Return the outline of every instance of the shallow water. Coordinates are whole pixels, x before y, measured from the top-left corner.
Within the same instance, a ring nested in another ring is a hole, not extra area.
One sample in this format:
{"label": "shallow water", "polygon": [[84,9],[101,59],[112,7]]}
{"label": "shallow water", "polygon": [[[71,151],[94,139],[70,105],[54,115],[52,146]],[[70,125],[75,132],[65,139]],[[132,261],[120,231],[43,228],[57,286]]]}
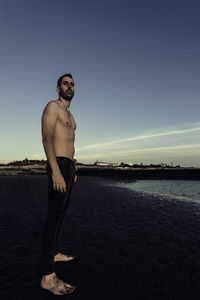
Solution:
{"label": "shallow water", "polygon": [[129,181],[122,181],[118,180],[120,181],[105,182],[106,185],[115,185],[133,190],[139,192],[156,196],[159,196],[159,198],[173,198],[188,201],[194,201],[200,203],[200,181],[198,180],[147,180]]}

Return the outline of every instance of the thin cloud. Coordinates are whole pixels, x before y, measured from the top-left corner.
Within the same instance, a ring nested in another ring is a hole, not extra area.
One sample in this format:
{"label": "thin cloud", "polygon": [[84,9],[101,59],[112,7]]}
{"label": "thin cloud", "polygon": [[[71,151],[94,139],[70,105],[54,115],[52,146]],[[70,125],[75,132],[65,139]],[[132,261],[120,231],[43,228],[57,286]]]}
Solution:
{"label": "thin cloud", "polygon": [[138,155],[136,154],[142,155],[142,153],[147,152],[161,152],[166,151],[164,152],[171,151],[177,151],[186,150],[186,152],[189,150],[198,150],[198,154],[200,151],[200,144],[189,144],[191,145],[185,144],[187,145],[168,146],[163,147],[147,148],[143,149],[145,148],[134,150],[130,150],[114,152],[95,153],[93,155],[93,153],[86,155],[80,155],[80,158],[83,159],[101,157],[109,157],[120,156],[125,157],[129,155],[134,155],[132,154]]}
{"label": "thin cloud", "polygon": [[119,139],[102,143],[94,144],[81,147],[76,149],[77,153],[79,151],[93,149],[98,148],[104,148],[108,146],[129,141],[141,140],[153,138],[158,137],[168,136],[172,135],[189,133],[191,132],[200,131],[200,127],[194,127],[196,128],[192,128],[177,130],[169,130],[165,132],[161,132],[157,133],[140,135],[132,137],[122,138],[124,139]]}

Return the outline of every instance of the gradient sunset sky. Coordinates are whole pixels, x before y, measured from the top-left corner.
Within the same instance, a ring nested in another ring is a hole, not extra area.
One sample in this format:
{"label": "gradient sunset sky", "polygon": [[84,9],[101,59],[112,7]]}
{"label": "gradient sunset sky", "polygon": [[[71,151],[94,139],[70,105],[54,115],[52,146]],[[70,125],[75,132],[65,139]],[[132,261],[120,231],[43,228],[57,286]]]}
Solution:
{"label": "gradient sunset sky", "polygon": [[92,163],[96,161],[153,164],[166,163],[175,165],[200,167],[200,41],[199,37],[200,27],[200,1],[169,0],[165,1],[145,0],[70,1],[66,0],[48,1],[2,0],[0,4],[0,38],[1,45],[0,68],[0,99],[1,103],[0,116],[1,122],[0,131],[1,137],[0,162],[5,163],[15,160],[27,159],[46,159],[42,143],[41,130],[41,118],[44,107],[48,102],[57,98],[56,86],[57,78],[64,73],[72,73],[75,83],[75,95],[71,102],[70,109],[77,123],[75,143],[75,157],[79,162]]}

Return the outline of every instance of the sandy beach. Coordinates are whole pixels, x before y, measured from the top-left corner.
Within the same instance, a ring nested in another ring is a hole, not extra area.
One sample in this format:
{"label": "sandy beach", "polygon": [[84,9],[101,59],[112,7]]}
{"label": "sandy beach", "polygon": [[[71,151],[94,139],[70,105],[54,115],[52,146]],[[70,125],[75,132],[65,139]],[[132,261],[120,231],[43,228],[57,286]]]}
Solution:
{"label": "sandy beach", "polygon": [[[68,212],[65,220],[61,242],[63,253],[77,256],[75,262],[56,262],[56,273],[62,279],[76,286],[77,290],[73,294],[61,297],[70,299],[93,300],[144,300],[148,299],[165,300],[200,299],[200,206],[196,203],[171,200],[163,200],[153,196],[145,197],[140,193],[114,186],[104,186],[105,178],[89,176],[79,176],[74,188]],[[1,198],[0,205],[1,223],[0,228],[1,246],[0,267],[1,265],[0,299],[49,299],[56,296],[50,294],[40,288],[40,281],[42,277],[41,262],[41,238],[47,205],[47,179],[45,175],[25,176],[0,176],[1,186]]]}

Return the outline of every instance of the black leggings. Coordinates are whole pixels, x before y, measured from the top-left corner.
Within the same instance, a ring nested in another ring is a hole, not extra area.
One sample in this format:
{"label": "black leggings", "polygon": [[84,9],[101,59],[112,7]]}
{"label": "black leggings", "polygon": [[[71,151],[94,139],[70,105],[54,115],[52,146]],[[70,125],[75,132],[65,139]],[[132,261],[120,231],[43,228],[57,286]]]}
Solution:
{"label": "black leggings", "polygon": [[66,192],[61,193],[60,191],[55,191],[53,187],[52,176],[52,170],[47,160],[46,170],[48,178],[48,206],[46,218],[42,236],[42,261],[43,275],[47,275],[52,273],[55,271],[54,266],[54,255],[60,252],[59,245],[59,239],[63,222],[68,206],[71,195],[74,182],[75,174],[76,170],[74,165],[74,161],[69,158],[65,157],[57,156],[56,159],[59,166],[60,171],[65,180],[66,184]]}

